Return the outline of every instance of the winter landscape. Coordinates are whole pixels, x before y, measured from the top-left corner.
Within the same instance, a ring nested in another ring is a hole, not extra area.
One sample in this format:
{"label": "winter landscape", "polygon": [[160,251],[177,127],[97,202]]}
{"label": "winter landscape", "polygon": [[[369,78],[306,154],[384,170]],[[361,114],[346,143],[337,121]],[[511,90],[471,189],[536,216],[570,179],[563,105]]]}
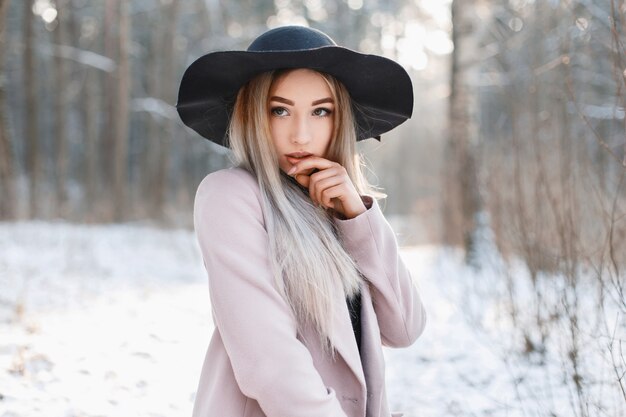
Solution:
{"label": "winter landscape", "polygon": [[[20,222],[0,224],[0,417],[101,416],[190,416],[199,371],[212,329],[206,277],[193,232],[160,230],[141,225],[83,226],[64,223]],[[547,409],[568,411],[571,398],[566,385],[549,386],[557,380],[546,375],[560,373],[558,362],[535,368],[531,361],[502,360],[510,340],[504,340],[497,328],[505,323],[495,305],[466,292],[471,287],[496,283],[496,264],[479,270],[464,265],[458,253],[433,246],[403,248],[402,255],[420,288],[429,314],[427,329],[414,345],[406,349],[386,349],[389,400],[393,410],[403,411],[406,417],[475,416],[523,416],[548,415]],[[624,411],[624,403],[614,402],[612,407]],[[517,381],[520,375],[533,383]]]}

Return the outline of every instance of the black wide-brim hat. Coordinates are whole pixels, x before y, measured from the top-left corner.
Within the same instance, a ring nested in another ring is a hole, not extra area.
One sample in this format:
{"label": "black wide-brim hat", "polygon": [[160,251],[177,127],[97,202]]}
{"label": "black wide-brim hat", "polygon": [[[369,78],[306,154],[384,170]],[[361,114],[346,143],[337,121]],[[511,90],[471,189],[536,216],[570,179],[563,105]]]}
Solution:
{"label": "black wide-brim hat", "polygon": [[330,74],[344,84],[351,96],[357,127],[357,140],[372,138],[380,139],[380,135],[391,130],[411,117],[413,104],[413,92],[410,77],[401,65],[385,57],[360,53],[337,45],[329,36],[318,30],[300,26],[284,26],[267,31],[254,40],[246,51],[222,51],[209,53],[197,59],[184,72],[178,94],[177,110],[183,122],[204,137],[223,146],[228,146],[227,131],[237,93],[243,85],[257,74],[276,69],[307,68]]}

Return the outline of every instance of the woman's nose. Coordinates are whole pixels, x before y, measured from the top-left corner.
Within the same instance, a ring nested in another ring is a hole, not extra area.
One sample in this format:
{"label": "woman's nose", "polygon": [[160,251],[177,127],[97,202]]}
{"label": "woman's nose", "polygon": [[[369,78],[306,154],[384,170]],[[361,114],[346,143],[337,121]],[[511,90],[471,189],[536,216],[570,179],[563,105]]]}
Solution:
{"label": "woman's nose", "polygon": [[294,117],[294,127],[292,131],[292,140],[294,143],[305,144],[311,141],[312,137],[311,127],[309,121],[306,117],[301,116],[297,117]]}

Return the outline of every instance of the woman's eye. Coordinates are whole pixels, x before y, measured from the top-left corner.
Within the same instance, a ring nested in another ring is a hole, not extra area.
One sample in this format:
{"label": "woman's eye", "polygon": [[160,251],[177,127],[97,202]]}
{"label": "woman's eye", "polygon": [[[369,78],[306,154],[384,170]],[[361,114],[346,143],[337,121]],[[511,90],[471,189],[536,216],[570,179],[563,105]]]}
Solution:
{"label": "woman's eye", "polygon": [[324,117],[328,116],[333,112],[329,109],[325,108],[318,108],[314,110],[313,113],[315,116]]}
{"label": "woman's eye", "polygon": [[280,117],[285,116],[288,114],[287,110],[283,107],[275,107],[271,108],[271,114]]}

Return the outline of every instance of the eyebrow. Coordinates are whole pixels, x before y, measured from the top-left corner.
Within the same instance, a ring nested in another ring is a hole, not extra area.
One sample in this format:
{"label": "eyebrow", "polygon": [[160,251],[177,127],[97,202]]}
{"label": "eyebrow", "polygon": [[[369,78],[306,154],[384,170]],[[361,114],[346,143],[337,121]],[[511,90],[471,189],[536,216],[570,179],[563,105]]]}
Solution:
{"label": "eyebrow", "polygon": [[333,99],[331,97],[327,97],[325,98],[313,101],[312,104],[313,105],[315,105],[323,103],[333,103]]}
{"label": "eyebrow", "polygon": [[[292,106],[296,104],[291,100],[282,97],[276,96],[272,96],[269,101],[275,101],[284,103]],[[323,103],[332,103],[334,102],[332,98],[330,97],[320,99],[316,100],[311,103],[312,106],[317,105]]]}

